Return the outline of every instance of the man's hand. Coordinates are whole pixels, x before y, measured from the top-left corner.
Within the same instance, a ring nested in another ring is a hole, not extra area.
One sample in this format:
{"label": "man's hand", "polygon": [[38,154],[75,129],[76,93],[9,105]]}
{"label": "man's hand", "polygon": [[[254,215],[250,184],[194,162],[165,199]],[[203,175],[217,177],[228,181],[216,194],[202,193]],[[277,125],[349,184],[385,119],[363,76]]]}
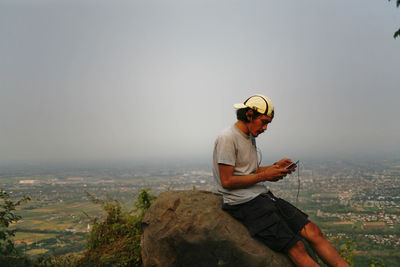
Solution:
{"label": "man's hand", "polygon": [[263,171],[258,174],[262,176],[263,181],[267,181],[274,182],[278,181],[282,179],[288,174],[292,171],[281,166],[277,164],[274,165],[273,165]]}
{"label": "man's hand", "polygon": [[292,165],[292,160],[288,158],[284,158],[274,164],[275,165],[279,166],[283,168],[284,168],[290,165],[291,163]]}
{"label": "man's hand", "polygon": [[[293,163],[291,159],[287,158],[284,158],[274,164],[275,165],[276,165],[286,168]],[[290,174],[296,170],[297,165],[295,165],[289,169],[287,170],[289,170],[288,174]]]}

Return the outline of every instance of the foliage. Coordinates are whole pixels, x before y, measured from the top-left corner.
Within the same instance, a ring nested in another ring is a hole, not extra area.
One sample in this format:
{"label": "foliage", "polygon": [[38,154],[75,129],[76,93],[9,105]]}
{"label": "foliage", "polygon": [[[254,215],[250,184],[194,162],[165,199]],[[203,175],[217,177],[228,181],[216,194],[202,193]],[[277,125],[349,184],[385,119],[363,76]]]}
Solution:
{"label": "foliage", "polygon": [[377,259],[372,259],[370,262],[370,266],[373,267],[385,267],[385,264],[381,261],[383,260]]}
{"label": "foliage", "polygon": [[354,243],[352,240],[348,240],[350,241],[346,241],[341,247],[340,245],[339,253],[342,257],[350,266],[354,266],[354,255],[356,251],[354,247]]}
{"label": "foliage", "polygon": [[12,240],[15,235],[16,229],[10,230],[9,225],[20,220],[21,216],[15,214],[16,207],[17,207],[24,202],[31,200],[26,196],[19,200],[15,201],[10,200],[10,195],[6,192],[0,189],[0,262],[7,262],[15,266],[19,266],[28,265],[28,260],[17,251]]}
{"label": "foliage", "polygon": [[79,260],[78,265],[95,266],[141,266],[141,257],[140,240],[142,233],[142,220],[146,211],[156,197],[148,193],[149,188],[141,191],[138,197],[138,201],[134,204],[135,208],[130,211],[124,211],[118,201],[109,197],[105,202],[86,192],[91,200],[95,203],[99,204],[106,213],[106,217],[101,221],[97,217],[92,219],[92,229],[88,237],[87,247],[82,258]]}
{"label": "foliage", "polygon": [[336,238],[335,240],[334,238],[334,244],[342,258],[351,266],[354,266],[354,255],[356,251],[356,249],[354,248],[354,244],[355,245],[353,240],[348,240],[342,244],[338,245],[341,240],[340,238]]}
{"label": "foliage", "polygon": [[81,257],[79,255],[72,253],[67,254],[58,256],[48,256],[43,254],[38,257],[38,258],[34,260],[34,262],[33,266],[38,267],[45,267],[64,266],[62,267],[71,266],[79,266],[78,264]]}
{"label": "foliage", "polygon": [[396,38],[399,36],[400,36],[400,29],[395,32],[393,37]]}
{"label": "foliage", "polygon": [[141,191],[138,197],[138,201],[134,203],[135,209],[134,208],[135,213],[139,213],[137,215],[137,217],[139,220],[141,222],[143,218],[146,211],[148,210],[152,203],[156,198],[156,196],[150,194],[147,192],[151,189],[145,189]]}
{"label": "foliage", "polygon": [[[399,36],[400,36],[400,29],[395,32],[393,37],[396,38]],[[397,0],[396,5],[396,7],[399,7],[400,5],[400,0]],[[388,0],[390,1],[392,0]]]}

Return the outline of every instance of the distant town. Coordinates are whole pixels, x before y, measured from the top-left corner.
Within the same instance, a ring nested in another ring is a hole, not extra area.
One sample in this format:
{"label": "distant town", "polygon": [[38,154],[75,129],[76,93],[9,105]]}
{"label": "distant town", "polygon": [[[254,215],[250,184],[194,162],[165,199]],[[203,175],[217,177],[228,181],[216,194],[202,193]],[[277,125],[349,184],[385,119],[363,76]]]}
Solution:
{"label": "distant town", "polygon": [[[116,199],[128,207],[132,205],[141,189],[150,188],[150,193],[157,195],[168,190],[204,190],[216,192],[211,167],[207,165],[199,166],[192,164],[166,164],[162,167],[157,167],[144,165],[126,168],[121,167],[65,169],[41,170],[37,172],[27,169],[21,168],[14,172],[9,170],[0,174],[0,188],[7,191],[15,200],[30,195],[31,201],[22,205],[19,211],[23,219],[14,226],[19,229],[15,241],[24,252],[32,256],[48,253],[57,254],[83,251],[85,244],[85,235],[89,230],[92,216],[101,216],[101,209],[89,200],[88,194],[103,199]],[[315,163],[301,162],[297,172],[276,183],[265,183],[275,195],[286,199],[306,212],[323,230],[326,236],[339,247],[349,241],[355,250],[355,261],[361,266],[372,261],[381,262],[387,266],[400,266],[400,159],[375,161],[331,161]]]}

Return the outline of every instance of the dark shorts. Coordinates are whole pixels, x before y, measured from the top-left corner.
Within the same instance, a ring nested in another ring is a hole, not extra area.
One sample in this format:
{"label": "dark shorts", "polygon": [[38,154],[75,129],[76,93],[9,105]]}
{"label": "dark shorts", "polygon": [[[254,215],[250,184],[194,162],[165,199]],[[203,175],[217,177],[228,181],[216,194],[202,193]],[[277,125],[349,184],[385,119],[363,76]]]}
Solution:
{"label": "dark shorts", "polygon": [[270,192],[266,194],[263,194],[248,202],[236,205],[231,205],[223,204],[222,209],[226,211],[232,216],[242,222],[248,229],[251,235],[257,238],[267,245],[267,246],[276,251],[286,252],[296,243],[301,240],[299,233],[302,228],[309,222],[308,215],[304,213],[288,202],[274,196]]}

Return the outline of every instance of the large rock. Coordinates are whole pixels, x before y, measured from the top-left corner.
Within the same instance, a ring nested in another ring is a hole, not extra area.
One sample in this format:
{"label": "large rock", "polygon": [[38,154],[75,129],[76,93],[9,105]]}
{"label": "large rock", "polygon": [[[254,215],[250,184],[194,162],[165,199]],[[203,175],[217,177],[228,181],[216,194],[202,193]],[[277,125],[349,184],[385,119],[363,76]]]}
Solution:
{"label": "large rock", "polygon": [[214,193],[202,191],[169,191],[160,194],[147,212],[144,218],[144,232],[142,238],[142,257],[144,266],[160,266],[164,267],[173,266],[241,266],[294,266],[286,255],[272,251],[262,243],[251,237],[246,227],[225,212],[221,210],[222,197]]}

